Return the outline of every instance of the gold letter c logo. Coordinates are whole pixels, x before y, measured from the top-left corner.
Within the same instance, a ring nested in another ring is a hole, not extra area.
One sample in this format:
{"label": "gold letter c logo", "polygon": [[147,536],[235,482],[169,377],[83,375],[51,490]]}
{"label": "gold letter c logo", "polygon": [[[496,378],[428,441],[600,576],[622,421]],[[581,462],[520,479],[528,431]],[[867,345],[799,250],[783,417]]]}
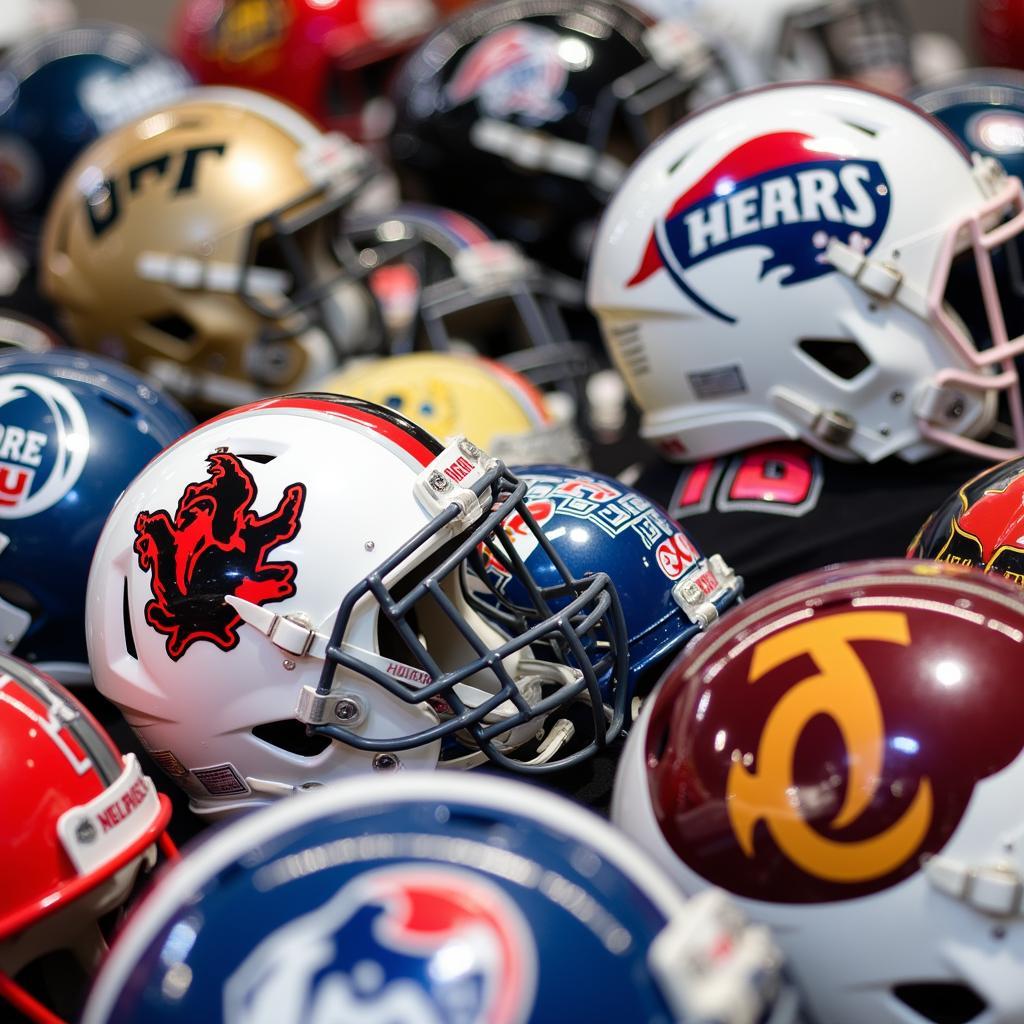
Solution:
{"label": "gold letter c logo", "polygon": [[884,760],[886,736],[880,704],[871,677],[850,643],[856,640],[872,640],[904,645],[911,643],[906,616],[899,612],[850,612],[799,624],[755,645],[748,681],[754,683],[779,666],[799,656],[809,655],[820,670],[789,690],[770,713],[758,745],[755,772],[734,761],[727,779],[727,807],[734,834],[747,857],[754,857],[753,834],[757,822],[763,818],[780,849],[806,873],[832,882],[855,883],[871,880],[895,870],[913,854],[926,835],[932,819],[932,790],[928,777],[922,778],[910,807],[894,825],[870,839],[847,842],[830,840],[809,825],[801,810],[801,798],[793,778],[793,756],[801,734],[811,719],[823,713],[831,717],[841,732],[847,752],[848,777],[845,800],[829,826],[839,829],[850,825],[869,807],[878,787]]}

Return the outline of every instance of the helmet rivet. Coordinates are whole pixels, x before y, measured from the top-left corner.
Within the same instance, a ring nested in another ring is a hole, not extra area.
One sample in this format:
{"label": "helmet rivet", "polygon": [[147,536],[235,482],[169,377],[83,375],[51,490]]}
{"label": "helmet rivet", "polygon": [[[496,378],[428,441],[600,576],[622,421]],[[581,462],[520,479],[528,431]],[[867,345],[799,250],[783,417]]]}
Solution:
{"label": "helmet rivet", "polygon": [[368,552],[372,552],[375,547],[375,542],[372,540],[367,540],[364,544],[364,549]]}
{"label": "helmet rivet", "polygon": [[291,671],[295,669],[296,663],[289,659],[285,659],[282,663],[285,670]]}
{"label": "helmet rivet", "polygon": [[903,391],[899,390],[894,390],[890,395],[890,400],[892,404],[899,404],[904,401],[905,395]]}
{"label": "helmet rivet", "polygon": [[460,451],[467,457],[475,461],[481,457],[482,453],[478,447],[466,438],[462,438],[459,442],[458,446]]}
{"label": "helmet rivet", "polygon": [[390,753],[379,753],[373,759],[372,765],[375,771],[392,771],[397,770],[402,765],[397,755]]}
{"label": "helmet rivet", "polygon": [[358,702],[354,699],[350,697],[340,698],[335,706],[334,714],[337,719],[344,722],[352,722],[362,717],[362,710]]}
{"label": "helmet rivet", "polygon": [[79,842],[87,844],[93,842],[97,837],[97,832],[95,827],[91,821],[87,819],[83,819],[76,828],[75,833],[76,837]]}
{"label": "helmet rivet", "polygon": [[449,489],[451,485],[447,479],[438,471],[434,469],[429,476],[429,486],[436,491],[443,492]]}
{"label": "helmet rivet", "polygon": [[961,417],[965,410],[965,405],[963,400],[958,398],[951,402],[946,412],[947,417],[951,419],[957,419]]}

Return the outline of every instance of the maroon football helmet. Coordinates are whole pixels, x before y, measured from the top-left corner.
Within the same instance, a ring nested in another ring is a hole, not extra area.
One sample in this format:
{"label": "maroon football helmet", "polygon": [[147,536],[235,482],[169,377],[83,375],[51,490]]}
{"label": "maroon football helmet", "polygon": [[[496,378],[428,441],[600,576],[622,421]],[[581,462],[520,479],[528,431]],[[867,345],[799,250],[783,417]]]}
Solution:
{"label": "maroon football helmet", "polygon": [[887,559],[817,570],[769,589],[725,615],[716,629],[675,663],[648,704],[624,751],[613,799],[613,820],[656,855],[690,894],[715,885],[738,895],[750,916],[775,928],[814,1019],[832,1024],[910,1024],[940,1021],[1001,1024],[1024,1019],[1024,812],[1024,714],[1024,605],[1014,587],[955,566]]}

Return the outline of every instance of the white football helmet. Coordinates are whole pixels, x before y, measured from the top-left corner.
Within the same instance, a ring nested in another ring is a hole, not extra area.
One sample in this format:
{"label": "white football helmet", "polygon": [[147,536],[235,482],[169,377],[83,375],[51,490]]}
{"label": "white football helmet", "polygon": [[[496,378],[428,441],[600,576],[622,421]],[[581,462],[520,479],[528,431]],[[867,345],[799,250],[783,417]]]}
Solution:
{"label": "white football helmet", "polygon": [[[623,726],[628,661],[622,613],[614,587],[604,572],[573,578],[525,506],[526,485],[462,437],[446,447],[393,411],[360,400],[323,394],[272,399],[225,414],[185,436],[150,463],[116,504],[97,547],[88,586],[86,635],[96,688],[119,707],[153,758],[188,794],[195,813],[219,816],[361,771],[470,766],[488,760],[529,772],[577,762],[614,738]],[[476,612],[482,597],[465,586],[466,563],[483,579],[483,556],[499,549],[532,598],[533,608],[487,620]],[[501,526],[510,515],[521,516],[555,566],[560,582],[541,587],[524,565]],[[614,695],[605,708],[601,689]]]}
{"label": "white football helmet", "polygon": [[1006,245],[1024,230],[1024,190],[992,160],[968,156],[936,122],[899,100],[846,84],[791,84],[743,94],[680,123],[636,163],[601,223],[589,272],[587,301],[598,316],[609,348],[643,414],[642,433],[675,459],[709,457],[778,439],[802,439],[837,459],[874,462],[893,454],[915,462],[946,447],[995,458],[1012,451],[980,440],[991,432],[1002,399],[1018,450],[1024,443],[1024,417],[1013,358],[1024,351],[1024,337],[1008,338],[1007,313],[1020,315],[1017,245]]}
{"label": "white football helmet", "polygon": [[655,16],[686,20],[717,48],[738,81],[747,86],[790,80],[825,79],[854,80],[899,93],[911,85],[912,41],[898,3],[893,0],[685,0],[643,0],[639,5]]}

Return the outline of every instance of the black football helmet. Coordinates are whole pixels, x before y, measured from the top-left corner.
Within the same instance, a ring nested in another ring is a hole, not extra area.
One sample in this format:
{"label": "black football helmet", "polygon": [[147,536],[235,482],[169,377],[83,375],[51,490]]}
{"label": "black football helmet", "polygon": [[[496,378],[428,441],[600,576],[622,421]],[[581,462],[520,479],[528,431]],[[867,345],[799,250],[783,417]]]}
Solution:
{"label": "black football helmet", "polygon": [[544,263],[579,276],[598,215],[632,161],[648,143],[701,99],[721,92],[726,75],[714,49],[689,26],[669,20],[654,22],[628,5],[597,0],[504,0],[472,8],[449,22],[412,53],[393,85],[397,119],[390,146],[408,195],[465,211],[481,220],[500,237],[515,240]]}

